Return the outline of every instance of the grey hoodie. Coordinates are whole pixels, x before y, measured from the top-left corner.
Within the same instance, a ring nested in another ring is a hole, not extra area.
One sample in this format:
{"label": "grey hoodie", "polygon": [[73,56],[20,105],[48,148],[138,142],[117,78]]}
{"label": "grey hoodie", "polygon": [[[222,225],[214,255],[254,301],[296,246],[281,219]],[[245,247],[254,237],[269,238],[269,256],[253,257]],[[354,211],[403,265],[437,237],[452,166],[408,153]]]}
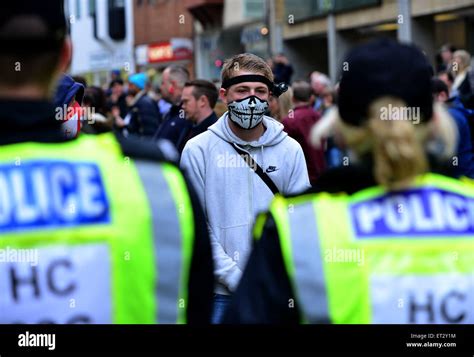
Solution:
{"label": "grey hoodie", "polygon": [[295,194],[310,187],[304,155],[300,145],[283,131],[283,125],[269,117],[264,117],[263,122],[266,129],[264,133],[257,141],[244,142],[231,131],[226,113],[205,132],[188,141],[183,151],[181,159],[181,167],[188,172],[189,177],[196,190],[205,211],[209,227],[213,252],[216,282],[215,292],[221,294],[229,294],[236,289],[251,249],[251,233],[255,217],[260,212],[267,210],[274,195],[257,174],[253,172],[230,144],[234,143],[249,153],[275,183],[282,194]]}

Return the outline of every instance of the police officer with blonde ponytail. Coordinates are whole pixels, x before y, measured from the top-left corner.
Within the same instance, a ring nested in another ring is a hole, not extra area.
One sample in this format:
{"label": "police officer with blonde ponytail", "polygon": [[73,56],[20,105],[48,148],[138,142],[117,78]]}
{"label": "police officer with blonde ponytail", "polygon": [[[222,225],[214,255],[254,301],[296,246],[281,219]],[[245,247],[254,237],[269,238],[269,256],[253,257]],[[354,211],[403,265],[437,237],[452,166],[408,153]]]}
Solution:
{"label": "police officer with blonde ponytail", "polygon": [[196,196],[175,163],[165,143],[147,143],[131,137],[121,146],[111,133],[92,136],[81,134],[76,138],[64,135],[61,125],[67,114],[52,104],[52,91],[61,73],[66,71],[71,59],[71,48],[62,0],[16,0],[3,4],[0,15],[0,166],[0,323],[51,323],[64,324],[81,323],[102,324],[209,323],[212,305],[213,277],[211,250],[204,218]]}
{"label": "police officer with blonde ponytail", "polygon": [[[432,70],[423,53],[415,47],[386,40],[378,40],[354,48],[347,57],[348,70],[342,72],[338,107],[328,119],[339,141],[349,149],[348,165],[326,173],[312,190],[296,197],[276,196],[268,213],[258,216],[254,229],[255,245],[246,269],[225,319],[226,323],[363,323],[474,323],[474,185],[449,176],[455,161],[456,129],[452,119],[443,107],[433,103],[430,85]],[[320,140],[320,132],[314,129],[315,142]]]}

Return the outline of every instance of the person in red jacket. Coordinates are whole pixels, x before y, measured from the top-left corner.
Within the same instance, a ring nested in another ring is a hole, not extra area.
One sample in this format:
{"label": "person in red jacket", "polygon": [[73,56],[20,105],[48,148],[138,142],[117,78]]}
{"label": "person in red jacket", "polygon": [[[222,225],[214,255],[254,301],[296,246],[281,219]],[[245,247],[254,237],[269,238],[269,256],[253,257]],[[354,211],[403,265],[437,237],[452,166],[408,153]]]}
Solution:
{"label": "person in red jacket", "polygon": [[307,166],[310,181],[312,186],[325,169],[326,166],[324,156],[323,145],[320,146],[320,149],[316,149],[312,146],[309,138],[311,129],[316,122],[320,119],[320,115],[314,111],[311,105],[313,93],[310,84],[304,81],[295,81],[292,86],[293,94],[293,100],[294,108],[282,122],[285,131],[300,144],[303,150]]}

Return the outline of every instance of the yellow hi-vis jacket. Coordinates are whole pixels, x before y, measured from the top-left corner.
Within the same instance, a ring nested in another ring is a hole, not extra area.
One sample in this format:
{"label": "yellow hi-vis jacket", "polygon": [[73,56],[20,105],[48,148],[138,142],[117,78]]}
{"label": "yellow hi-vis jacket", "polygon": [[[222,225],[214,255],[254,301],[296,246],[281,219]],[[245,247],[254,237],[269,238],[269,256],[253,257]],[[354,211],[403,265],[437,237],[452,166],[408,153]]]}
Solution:
{"label": "yellow hi-vis jacket", "polygon": [[[0,151],[0,261],[0,323],[186,323],[187,290],[194,235],[193,211],[185,182],[178,168],[168,163],[154,163],[148,168],[155,171],[155,184],[160,195],[158,205],[150,203],[133,162],[123,156],[112,133],[96,136],[81,135],[77,140],[62,143],[21,143],[3,146]],[[161,267],[166,267],[166,273],[161,274]]]}

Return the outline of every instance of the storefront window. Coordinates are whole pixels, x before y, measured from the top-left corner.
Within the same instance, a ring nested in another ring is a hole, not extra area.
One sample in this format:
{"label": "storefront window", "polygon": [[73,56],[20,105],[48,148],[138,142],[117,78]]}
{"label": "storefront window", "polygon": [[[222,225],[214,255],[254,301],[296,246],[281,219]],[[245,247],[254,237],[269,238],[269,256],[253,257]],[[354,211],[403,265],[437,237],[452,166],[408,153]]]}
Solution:
{"label": "storefront window", "polygon": [[248,19],[251,18],[261,18],[264,16],[265,8],[265,4],[264,0],[247,0],[245,1],[244,10],[244,17]]}

